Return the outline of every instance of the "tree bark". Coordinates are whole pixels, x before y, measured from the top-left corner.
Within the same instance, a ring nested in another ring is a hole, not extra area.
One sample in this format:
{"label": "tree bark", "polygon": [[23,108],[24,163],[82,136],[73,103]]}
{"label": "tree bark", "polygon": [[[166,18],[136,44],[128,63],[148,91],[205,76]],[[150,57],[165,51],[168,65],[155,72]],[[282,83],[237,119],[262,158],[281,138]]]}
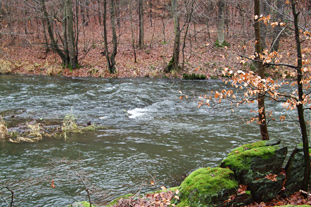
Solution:
{"label": "tree bark", "polygon": [[74,33],[73,20],[72,1],[70,0],[66,0],[65,5],[65,9],[66,13],[65,17],[67,25],[66,30],[68,47],[69,55],[69,67],[71,67],[73,69],[77,68],[77,64],[76,60],[77,60],[76,54],[75,41]]}
{"label": "tree bark", "polygon": [[67,60],[68,60],[65,55],[59,47],[56,40],[54,36],[53,30],[53,26],[50,20],[49,15],[46,9],[45,2],[45,0],[40,0],[42,10],[45,20],[47,23],[47,28],[50,40],[51,40],[51,49],[55,51],[59,55],[62,60],[62,64],[65,65],[69,64],[68,63]]}
{"label": "tree bark", "polygon": [[[268,26],[262,21],[260,21],[260,25],[261,33],[260,31],[261,40],[261,44],[263,49],[266,48],[266,39]],[[260,15],[264,15],[262,16],[266,17],[268,16],[270,12],[270,8],[271,0],[267,0],[265,1],[261,4],[262,8],[262,11]]]}
{"label": "tree bark", "polygon": [[[254,10],[255,20],[254,24],[255,36],[255,46],[256,56],[255,58],[257,66],[257,73],[263,80],[265,70],[262,62],[259,55],[263,52],[261,41],[260,30],[260,24],[259,20],[260,12],[260,0],[254,0]],[[269,140],[266,117],[265,108],[265,92],[263,91],[258,94],[257,100],[258,102],[258,109],[259,123],[261,136],[262,140]]]}
{"label": "tree bark", "polygon": [[173,11],[174,19],[174,32],[175,36],[174,43],[173,54],[172,58],[167,66],[163,71],[167,73],[170,72],[175,69],[176,71],[178,68],[179,62],[180,44],[180,26],[178,10],[178,4],[177,0],[172,0],[171,3]]}
{"label": "tree bark", "polygon": [[139,7],[138,11],[139,15],[139,48],[141,49],[144,45],[144,15],[143,4],[143,0],[139,0]]}
{"label": "tree bark", "polygon": [[[187,9],[186,20],[186,28],[183,40],[182,49],[182,69],[184,69],[185,59],[185,54],[186,42],[188,34],[188,32],[190,24],[192,17],[193,12],[194,10],[194,6],[195,0],[192,0],[191,5],[189,1],[190,7],[191,8]],[[187,10],[191,9],[190,10],[190,11]]]}
{"label": "tree bark", "polygon": [[130,10],[130,18],[131,34],[132,38],[130,39],[132,39],[132,43],[134,58],[134,63],[137,63],[136,49],[134,32],[133,19],[132,9],[132,5],[131,3]]}
{"label": "tree bark", "polygon": [[305,191],[308,191],[308,187],[310,176],[310,162],[309,145],[308,140],[306,123],[304,118],[303,99],[304,94],[303,91],[303,85],[302,81],[303,77],[302,66],[302,57],[301,44],[299,32],[299,28],[298,19],[299,13],[296,12],[296,0],[291,0],[292,8],[292,13],[294,17],[295,35],[296,48],[297,56],[297,76],[298,96],[298,100],[297,107],[299,122],[300,127],[301,131],[303,146],[304,157],[305,167],[303,183],[301,188]]}
{"label": "tree bark", "polygon": [[[272,47],[271,49],[272,53],[274,51],[278,51],[280,39],[280,35],[279,34],[282,30],[281,26],[279,25],[278,25],[274,27],[273,35],[273,39],[271,47]],[[277,10],[278,10],[275,18],[278,23],[279,21],[279,23],[283,21],[283,14],[282,16],[284,3],[282,0],[277,0],[276,5],[277,3]]]}
{"label": "tree bark", "polygon": [[100,0],[97,0],[97,8],[98,12],[97,10],[98,14],[98,17],[99,25],[103,24],[102,23],[102,19],[101,18],[102,14],[100,4]]}
{"label": "tree bark", "polygon": [[[0,0],[0,32],[2,30],[2,23],[4,15],[3,7],[2,0]],[[0,33],[0,40],[2,38],[2,34]]]}
{"label": "tree bark", "polygon": [[105,54],[107,61],[108,68],[110,73],[116,73],[116,66],[115,68],[116,63],[115,58],[117,54],[117,37],[116,33],[115,16],[115,1],[113,0],[111,0],[111,4],[110,13],[111,17],[112,37],[113,51],[112,51],[110,56],[109,54],[108,42],[107,25],[107,0],[104,0],[104,7],[103,18],[104,34],[104,38]]}
{"label": "tree bark", "polygon": [[224,44],[225,38],[225,17],[224,19],[225,11],[225,5],[224,0],[218,0],[218,14],[217,33],[217,37],[218,45],[221,46]]}

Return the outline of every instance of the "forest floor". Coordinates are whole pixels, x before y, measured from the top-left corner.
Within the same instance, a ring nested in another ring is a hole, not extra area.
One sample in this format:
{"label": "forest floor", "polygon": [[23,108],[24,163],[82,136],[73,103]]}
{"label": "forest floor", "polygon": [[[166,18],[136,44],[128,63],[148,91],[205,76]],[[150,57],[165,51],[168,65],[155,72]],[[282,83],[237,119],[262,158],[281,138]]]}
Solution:
{"label": "forest floor", "polygon": [[[131,197],[124,199],[120,199],[118,203],[112,206],[115,207],[124,207],[133,206],[137,207],[144,206],[144,207],[159,206],[166,207],[171,206],[170,201],[179,197],[174,193],[176,192],[169,191],[165,192],[164,192],[152,194],[148,194],[144,196],[139,198],[135,198]],[[311,198],[310,194],[306,199],[302,193],[298,192],[288,197],[283,197],[279,196],[279,197],[269,202],[253,203],[243,207],[261,207],[280,206],[284,206],[289,205],[293,206],[298,205],[296,206],[303,205],[311,205]]]}
{"label": "forest floor", "polygon": [[[256,70],[249,59],[241,59],[241,56],[249,57],[254,54],[254,39],[251,31],[247,31],[241,32],[240,28],[232,29],[227,35],[226,42],[230,45],[222,47],[215,46],[216,36],[216,28],[209,28],[208,32],[205,25],[197,25],[189,30],[189,35],[185,42],[184,57],[182,52],[183,44],[183,37],[182,40],[180,58],[180,69],[169,73],[163,72],[171,58],[174,39],[173,30],[173,22],[167,19],[164,27],[160,19],[153,21],[152,27],[148,21],[145,27],[145,43],[143,48],[138,48],[135,42],[136,57],[137,62],[134,61],[134,48],[132,42],[132,33],[122,28],[130,28],[129,22],[122,24],[118,31],[119,36],[118,53],[116,57],[116,62],[117,74],[110,74],[107,67],[106,58],[101,54],[104,50],[102,32],[102,25],[90,24],[81,33],[79,48],[79,68],[73,70],[61,67],[61,61],[57,54],[47,50],[44,41],[44,37],[41,33],[37,34],[24,34],[17,37],[3,36],[0,40],[0,74],[5,73],[39,75],[57,75],[71,77],[90,77],[113,78],[140,77],[163,78],[182,78],[183,74],[198,74],[205,75],[207,79],[217,79],[222,76],[222,71],[226,68],[233,70]],[[281,40],[278,58],[282,63],[295,64],[295,59],[294,42],[290,37],[285,35]],[[274,67],[267,70],[266,74],[278,78],[278,77],[295,75],[291,69],[283,67]],[[310,48],[311,43],[305,43],[304,48]],[[267,39],[267,45],[271,45],[271,40]],[[136,31],[133,39],[137,39]]]}

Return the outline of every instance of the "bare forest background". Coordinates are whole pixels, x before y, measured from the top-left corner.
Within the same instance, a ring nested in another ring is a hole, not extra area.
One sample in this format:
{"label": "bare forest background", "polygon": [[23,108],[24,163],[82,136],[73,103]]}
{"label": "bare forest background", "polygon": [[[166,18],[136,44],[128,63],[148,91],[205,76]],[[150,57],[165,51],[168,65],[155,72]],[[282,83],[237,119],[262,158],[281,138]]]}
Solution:
{"label": "bare forest background", "polygon": [[[180,77],[185,73],[195,73],[204,75],[208,78],[216,78],[220,76],[225,68],[233,69],[256,70],[251,61],[239,57],[243,56],[247,57],[254,54],[254,2],[249,0],[138,0],[132,1],[126,0],[0,0],[0,73],[17,73],[51,75],[107,77]],[[293,31],[286,27],[270,24],[274,22],[282,22],[286,24],[292,24],[291,9],[283,0],[263,0],[260,5],[261,13],[264,17],[269,17],[269,23],[261,22],[261,30],[262,46],[278,52],[284,63],[291,59],[291,55],[295,56],[295,44],[292,40]],[[298,8],[301,12],[299,23],[306,29],[310,28],[311,18],[311,1],[302,1]],[[276,76],[291,76],[290,72],[287,68],[274,70],[266,70],[267,75]]]}

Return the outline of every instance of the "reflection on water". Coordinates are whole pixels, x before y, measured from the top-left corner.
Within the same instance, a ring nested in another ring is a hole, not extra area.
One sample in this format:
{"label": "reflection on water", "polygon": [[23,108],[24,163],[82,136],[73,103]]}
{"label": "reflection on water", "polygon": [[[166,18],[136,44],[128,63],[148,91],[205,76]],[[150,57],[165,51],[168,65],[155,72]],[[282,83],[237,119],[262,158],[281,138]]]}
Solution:
{"label": "reflection on water", "polygon": [[[249,109],[255,109],[256,105],[241,107],[232,112],[224,105],[220,108],[197,108],[197,97],[209,90],[220,90],[227,86],[218,81],[193,81],[142,79],[77,79],[46,77],[18,76],[2,76],[0,78],[0,113],[9,124],[21,120],[41,119],[46,120],[61,120],[69,113],[74,114],[80,123],[84,124],[90,121],[95,124],[108,126],[107,129],[75,135],[66,141],[53,139],[45,140],[38,143],[13,144],[7,143],[0,143],[0,192],[9,202],[10,192],[4,187],[9,186],[15,193],[15,203],[21,202],[19,206],[62,206],[80,200],[86,200],[86,192],[81,180],[92,190],[92,198],[95,203],[102,204],[122,194],[151,191],[157,189],[162,185],[170,187],[178,184],[184,175],[197,168],[218,165],[230,150],[244,143],[260,139],[257,126],[244,124],[250,117]],[[270,136],[284,140],[286,144],[295,144],[299,134],[297,128],[292,124],[275,122],[270,125]],[[270,103],[268,108],[278,110],[277,114],[285,113],[280,104]],[[179,100],[179,91],[186,93],[192,98]],[[0,199],[0,206],[6,206],[6,202]],[[150,185],[151,180],[157,181],[155,186]],[[53,179],[56,188],[50,187]]]}

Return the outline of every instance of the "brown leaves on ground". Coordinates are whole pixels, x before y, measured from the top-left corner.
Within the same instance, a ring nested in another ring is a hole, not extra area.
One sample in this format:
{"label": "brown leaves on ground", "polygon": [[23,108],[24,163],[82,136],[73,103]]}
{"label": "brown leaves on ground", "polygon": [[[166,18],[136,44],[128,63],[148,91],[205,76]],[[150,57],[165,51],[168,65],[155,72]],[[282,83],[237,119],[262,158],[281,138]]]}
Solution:
{"label": "brown leaves on ground", "polygon": [[274,206],[293,205],[311,205],[311,197],[309,194],[307,198],[303,197],[305,196],[300,192],[296,192],[296,193],[288,197],[283,196],[279,196],[271,201],[266,203],[254,203],[250,205],[247,206],[249,207],[263,207]]}
{"label": "brown leaves on ground", "polygon": [[271,174],[266,175],[265,178],[269,180],[274,181],[274,182],[278,180],[275,178],[279,175],[275,174],[269,173]]}
{"label": "brown leaves on ground", "polygon": [[[169,191],[159,193],[151,194],[147,194],[143,196],[135,196],[125,199],[120,199],[118,203],[118,204],[113,205],[113,207],[130,207],[128,206],[137,207],[162,207],[173,206],[175,205],[170,203],[173,198],[178,199],[179,199],[175,192],[171,191],[167,190]],[[271,206],[294,205],[311,205],[311,197],[309,194],[307,198],[305,198],[303,193],[299,192],[296,192],[296,193],[288,197],[284,196],[279,196],[271,201],[269,202],[253,203],[249,205],[245,206],[246,207],[267,207]],[[238,191],[239,194],[244,194],[248,187],[244,185],[240,185]]]}
{"label": "brown leaves on ground", "polygon": [[171,191],[165,191],[167,192],[163,192],[151,194],[147,194],[143,196],[135,196],[125,199],[120,199],[118,203],[119,204],[115,204],[114,207],[130,207],[128,206],[137,207],[166,207],[171,205],[171,201],[173,198],[175,194],[175,192]]}

